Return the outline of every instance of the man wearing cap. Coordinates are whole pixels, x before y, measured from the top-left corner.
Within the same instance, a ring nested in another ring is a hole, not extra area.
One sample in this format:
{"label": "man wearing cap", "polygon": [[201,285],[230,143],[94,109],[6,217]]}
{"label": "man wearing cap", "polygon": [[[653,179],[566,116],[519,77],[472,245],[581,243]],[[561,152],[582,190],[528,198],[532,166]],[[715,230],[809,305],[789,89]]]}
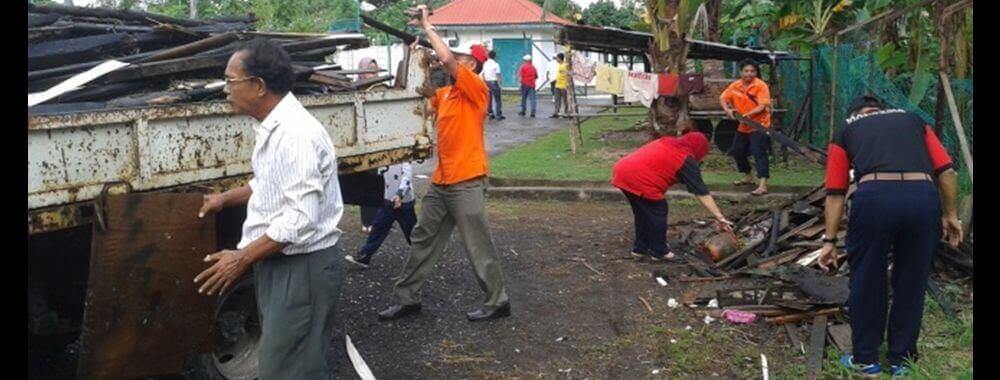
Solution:
{"label": "man wearing cap", "polygon": [[526,102],[528,98],[530,98],[531,110],[530,116],[534,118],[536,114],[536,93],[535,87],[538,74],[536,69],[532,63],[532,58],[530,54],[523,56],[523,63],[519,69],[518,74],[519,80],[521,84],[521,106],[519,115],[523,117],[526,113]]}
{"label": "man wearing cap", "polygon": [[[906,375],[905,360],[917,360],[917,341],[933,254],[942,236],[954,247],[962,240],[962,228],[956,212],[957,178],[951,159],[932,129],[913,113],[898,109],[884,109],[877,98],[867,96],[852,100],[847,119],[841,122],[829,147],[826,180],[826,232],[819,264],[826,270],[837,268],[836,242],[849,182],[849,171],[853,166],[857,187],[852,195],[845,246],[851,272],[848,305],[852,331],[852,354],[840,358],[843,365],[862,375],[877,376],[882,372],[878,356],[886,331],[889,301],[887,285],[890,280],[893,292],[892,309],[888,316],[888,359],[893,376]],[[892,275],[888,276],[887,264],[890,250],[892,254]]]}
{"label": "man wearing cap", "polygon": [[484,123],[488,99],[487,85],[476,75],[486,58],[485,48],[475,44],[468,54],[454,54],[437,34],[433,25],[427,20],[427,7],[421,4],[419,21],[444,68],[454,79],[453,85],[438,89],[430,104],[436,114],[438,164],[432,178],[432,184],[424,196],[419,218],[411,236],[412,253],[393,291],[396,304],[378,313],[381,320],[392,320],[420,312],[420,299],[417,294],[422,284],[430,276],[434,266],[441,257],[454,228],[458,228],[469,259],[481,288],[486,293],[482,307],[466,314],[470,322],[509,316],[510,308],[499,259],[488,228],[484,204],[488,170],[488,159],[484,143]]}

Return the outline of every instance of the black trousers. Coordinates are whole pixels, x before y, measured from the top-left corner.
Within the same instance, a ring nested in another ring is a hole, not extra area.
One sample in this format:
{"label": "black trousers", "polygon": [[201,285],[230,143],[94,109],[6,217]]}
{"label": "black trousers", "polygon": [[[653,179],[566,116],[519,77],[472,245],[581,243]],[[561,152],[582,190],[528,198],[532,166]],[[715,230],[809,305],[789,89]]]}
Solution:
{"label": "black trousers", "polygon": [[623,192],[628,199],[634,216],[635,230],[635,238],[633,248],[633,252],[661,257],[669,251],[669,246],[666,241],[668,206],[665,200],[653,201],[623,190]]}
{"label": "black trousers", "polygon": [[[942,235],[940,195],[931,181],[872,181],[861,184],[852,196],[846,245],[851,273],[848,305],[851,324],[854,362],[868,364],[878,363],[878,353],[886,332],[889,283],[893,290],[891,311],[888,316],[888,359],[891,365],[901,364],[907,357],[916,361],[917,353],[916,345],[922,321],[924,300],[934,251]],[[893,251],[891,283],[888,277],[888,253]]]}
{"label": "black trousers", "polygon": [[750,133],[736,132],[730,152],[736,163],[739,172],[746,174],[750,173],[751,169],[748,158],[751,153],[754,157],[756,172],[758,178],[769,178],[769,165],[768,148],[770,144],[770,137],[762,132],[757,131]]}

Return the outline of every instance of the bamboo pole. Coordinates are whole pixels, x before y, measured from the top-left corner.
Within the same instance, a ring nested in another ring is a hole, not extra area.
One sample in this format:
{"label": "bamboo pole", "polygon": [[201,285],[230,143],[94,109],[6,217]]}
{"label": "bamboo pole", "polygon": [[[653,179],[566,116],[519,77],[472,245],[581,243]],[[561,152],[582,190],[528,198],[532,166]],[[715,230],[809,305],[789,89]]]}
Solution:
{"label": "bamboo pole", "polygon": [[941,79],[941,84],[945,93],[955,129],[957,133],[964,160],[969,172],[970,182],[972,182],[973,174],[973,161],[964,130],[964,128],[961,122],[954,96],[951,89],[950,81],[946,73],[942,72],[938,72]]}

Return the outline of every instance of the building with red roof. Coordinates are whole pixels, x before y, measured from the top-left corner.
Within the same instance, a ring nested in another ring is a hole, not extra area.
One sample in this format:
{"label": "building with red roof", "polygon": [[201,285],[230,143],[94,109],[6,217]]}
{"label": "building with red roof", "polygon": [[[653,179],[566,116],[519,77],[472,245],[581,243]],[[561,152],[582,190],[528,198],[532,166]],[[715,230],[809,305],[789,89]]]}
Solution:
{"label": "building with red roof", "polygon": [[504,88],[520,88],[515,74],[523,61],[523,56],[531,54],[532,61],[539,73],[538,88],[544,88],[549,86],[547,75],[549,63],[554,59],[555,54],[562,51],[562,46],[556,43],[556,37],[561,26],[571,22],[548,12],[543,20],[541,7],[530,0],[455,0],[434,10],[429,20],[436,27],[440,35],[453,47],[466,47],[475,43],[480,43],[497,52],[496,60],[500,65]]}

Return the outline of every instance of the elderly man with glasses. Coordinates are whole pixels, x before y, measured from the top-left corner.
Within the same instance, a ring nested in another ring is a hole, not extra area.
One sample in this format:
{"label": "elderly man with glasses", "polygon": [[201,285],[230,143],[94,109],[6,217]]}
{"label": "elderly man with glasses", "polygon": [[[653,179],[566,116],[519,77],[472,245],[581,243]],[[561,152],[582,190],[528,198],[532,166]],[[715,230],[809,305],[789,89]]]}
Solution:
{"label": "elderly man with glasses", "polygon": [[211,266],[194,279],[207,295],[223,294],[253,266],[257,299],[262,331],[258,351],[259,379],[306,379],[329,378],[332,372],[326,360],[334,324],[334,315],[343,275],[343,265],[336,248],[341,232],[337,227],[343,211],[334,146],[323,125],[309,113],[290,91],[294,78],[289,56],[278,44],[262,39],[255,39],[239,47],[230,59],[225,70],[227,98],[235,112],[249,115],[260,123],[254,127],[255,144],[252,156],[253,178],[248,185],[219,194],[206,195],[199,217],[204,217],[225,207],[247,205],[247,214],[241,240],[236,250],[225,250],[205,257]]}

